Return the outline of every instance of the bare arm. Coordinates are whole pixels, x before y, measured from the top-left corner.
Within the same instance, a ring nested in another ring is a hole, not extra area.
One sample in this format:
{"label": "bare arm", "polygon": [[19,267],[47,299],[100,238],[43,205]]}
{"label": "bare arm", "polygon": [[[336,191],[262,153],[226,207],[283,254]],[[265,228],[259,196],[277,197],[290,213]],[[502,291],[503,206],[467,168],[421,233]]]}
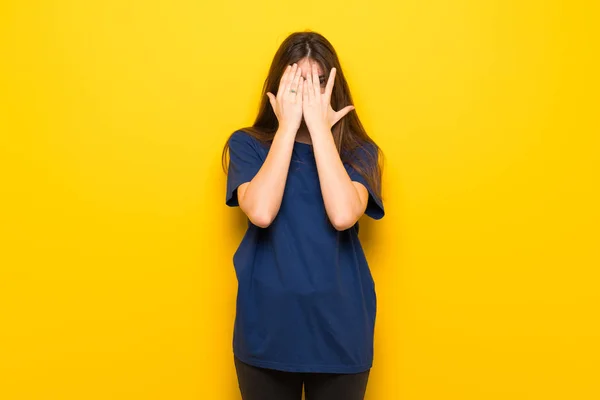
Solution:
{"label": "bare arm", "polygon": [[296,63],[287,66],[280,80],[277,96],[267,92],[273,110],[278,120],[279,127],[272,141],[271,147],[263,164],[251,181],[241,184],[238,188],[238,202],[241,208],[253,224],[263,228],[268,227],[278,214],[280,207],[286,182],[296,134],[302,118],[302,98],[301,93],[303,82],[301,71]]}
{"label": "bare arm", "polygon": [[368,202],[368,190],[362,183],[352,181],[342,162],[334,142],[331,127],[355,107],[350,104],[339,111],[333,110],[330,102],[337,68],[331,68],[330,74],[325,89],[321,89],[317,63],[311,63],[311,71],[306,74],[306,82],[303,86],[303,114],[312,139],[321,190],[327,215],[333,226],[338,230],[345,230],[354,225],[367,208]]}
{"label": "bare arm", "polygon": [[368,191],[363,184],[351,180],[342,162],[335,145],[331,131],[321,132],[312,135],[314,150],[321,190],[327,215],[333,226],[338,230],[344,230],[353,226],[366,210],[368,199]]}
{"label": "bare arm", "polygon": [[278,213],[281,203],[286,182],[296,133],[289,129],[281,128],[275,135],[271,147],[263,164],[253,179],[249,182],[241,184],[237,189],[239,206],[253,224],[263,228],[268,227],[275,218]]}

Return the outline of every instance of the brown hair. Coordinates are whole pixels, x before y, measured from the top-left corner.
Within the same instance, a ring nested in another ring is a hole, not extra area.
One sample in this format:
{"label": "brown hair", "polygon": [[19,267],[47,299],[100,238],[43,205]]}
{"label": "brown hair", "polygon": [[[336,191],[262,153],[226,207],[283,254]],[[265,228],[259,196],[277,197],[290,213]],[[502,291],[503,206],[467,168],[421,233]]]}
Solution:
{"label": "brown hair", "polygon": [[[336,111],[353,103],[349,88],[345,78],[336,52],[328,40],[320,34],[312,31],[291,33],[282,43],[276,53],[271,64],[269,72],[263,86],[259,111],[253,126],[239,129],[246,132],[261,142],[271,142],[278,128],[278,121],[267,96],[267,92],[277,94],[280,79],[286,67],[307,57],[319,63],[322,69],[326,81],[329,76],[331,68],[336,67],[336,74],[331,99],[331,106]],[[354,108],[332,127],[332,134],[342,162],[350,164],[368,183],[377,196],[381,199],[381,184],[382,166],[379,161],[383,154],[380,148],[367,134],[359,119]],[[226,157],[229,141],[228,137],[223,150],[222,157],[223,170],[227,173],[227,163]],[[357,163],[360,158],[363,163]]]}

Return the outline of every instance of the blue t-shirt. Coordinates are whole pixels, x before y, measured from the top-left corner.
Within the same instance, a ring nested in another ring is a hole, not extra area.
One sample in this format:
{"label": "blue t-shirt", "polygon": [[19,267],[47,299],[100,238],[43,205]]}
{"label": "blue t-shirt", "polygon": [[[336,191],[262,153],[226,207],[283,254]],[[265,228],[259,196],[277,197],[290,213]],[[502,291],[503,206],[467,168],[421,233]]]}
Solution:
{"label": "blue t-shirt", "polygon": [[[248,228],[233,258],[238,285],[233,341],[233,352],[242,361],[255,366],[293,372],[357,373],[372,368],[373,343],[376,308],[375,285],[358,237],[358,223],[345,231],[337,231],[327,217],[319,182],[318,173],[312,145],[295,141],[281,206],[277,216],[267,228],[261,228],[248,221]],[[251,181],[261,167],[269,151],[270,143],[263,143],[241,130],[236,130],[229,140],[230,158],[227,182],[226,205],[238,207],[237,188],[243,183]],[[373,219],[381,219],[384,215],[383,203],[375,195],[368,183],[348,164],[344,164],[351,179],[362,183],[369,190],[369,202],[365,213]]]}

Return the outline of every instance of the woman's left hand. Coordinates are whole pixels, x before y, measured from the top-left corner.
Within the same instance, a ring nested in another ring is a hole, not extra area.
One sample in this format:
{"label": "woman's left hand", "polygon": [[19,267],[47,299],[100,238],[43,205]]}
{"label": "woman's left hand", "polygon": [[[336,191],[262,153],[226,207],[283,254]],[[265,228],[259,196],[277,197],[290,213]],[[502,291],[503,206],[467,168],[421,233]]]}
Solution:
{"label": "woman's left hand", "polygon": [[335,123],[336,123],[349,112],[354,109],[354,106],[349,105],[338,111],[333,110],[330,103],[335,78],[336,68],[332,68],[328,79],[324,93],[321,93],[321,86],[318,74],[317,66],[314,62],[311,67],[311,73],[307,73],[303,86],[303,94],[302,106],[305,123],[311,134],[323,130],[330,130]]}

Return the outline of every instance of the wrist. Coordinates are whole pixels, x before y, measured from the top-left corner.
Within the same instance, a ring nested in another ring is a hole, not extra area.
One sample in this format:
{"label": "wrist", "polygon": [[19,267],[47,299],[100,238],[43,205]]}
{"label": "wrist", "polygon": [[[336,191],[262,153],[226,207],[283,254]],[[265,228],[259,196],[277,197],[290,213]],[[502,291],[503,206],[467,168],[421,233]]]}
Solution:
{"label": "wrist", "polygon": [[324,124],[316,124],[318,125],[309,126],[308,129],[311,136],[311,137],[320,136],[327,134],[331,135],[332,134],[331,129],[328,125]]}
{"label": "wrist", "polygon": [[296,133],[298,129],[291,126],[285,125],[279,125],[279,126],[276,133],[285,136],[295,136]]}

